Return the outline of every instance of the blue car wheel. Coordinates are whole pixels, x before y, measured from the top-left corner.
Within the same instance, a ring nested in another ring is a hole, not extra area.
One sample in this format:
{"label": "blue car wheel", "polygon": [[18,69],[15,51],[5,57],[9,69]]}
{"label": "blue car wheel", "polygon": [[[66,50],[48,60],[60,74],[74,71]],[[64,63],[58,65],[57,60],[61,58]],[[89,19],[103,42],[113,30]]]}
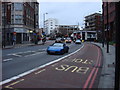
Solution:
{"label": "blue car wheel", "polygon": [[69,50],[67,49],[66,53],[68,53]]}
{"label": "blue car wheel", "polygon": [[61,50],[61,54],[64,54],[65,53],[64,50]]}

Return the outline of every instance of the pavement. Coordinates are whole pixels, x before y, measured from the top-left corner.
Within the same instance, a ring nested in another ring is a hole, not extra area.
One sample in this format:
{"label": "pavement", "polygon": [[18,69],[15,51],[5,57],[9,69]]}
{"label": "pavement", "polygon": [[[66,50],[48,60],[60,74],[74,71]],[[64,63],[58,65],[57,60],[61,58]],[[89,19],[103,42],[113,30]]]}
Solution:
{"label": "pavement", "polygon": [[105,53],[107,52],[107,48],[105,44],[103,48],[101,43],[92,43],[97,45],[102,49],[103,55],[103,61],[104,59],[103,64],[101,75],[99,84],[98,88],[111,88],[112,89],[113,88],[114,90],[115,78],[115,46],[111,45],[109,45],[109,53]]}
{"label": "pavement", "polygon": [[[38,44],[33,43],[29,42],[21,44],[10,45],[4,46],[6,47],[1,49],[6,49],[17,48],[29,46],[42,45],[43,45],[42,41],[39,41]],[[51,41],[49,41],[44,42],[47,43]]]}

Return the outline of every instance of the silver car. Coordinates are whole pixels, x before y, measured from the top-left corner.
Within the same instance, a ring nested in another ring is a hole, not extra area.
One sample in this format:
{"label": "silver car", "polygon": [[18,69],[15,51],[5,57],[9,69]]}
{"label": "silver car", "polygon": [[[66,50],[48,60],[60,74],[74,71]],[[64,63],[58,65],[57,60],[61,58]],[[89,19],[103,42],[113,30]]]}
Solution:
{"label": "silver car", "polygon": [[81,40],[78,39],[74,42],[77,44],[81,44]]}

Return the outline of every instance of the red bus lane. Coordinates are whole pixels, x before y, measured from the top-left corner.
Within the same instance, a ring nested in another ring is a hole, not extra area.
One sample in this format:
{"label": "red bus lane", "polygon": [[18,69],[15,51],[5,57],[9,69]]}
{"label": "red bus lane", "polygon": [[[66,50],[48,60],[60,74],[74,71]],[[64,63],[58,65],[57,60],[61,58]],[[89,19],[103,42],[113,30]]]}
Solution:
{"label": "red bus lane", "polygon": [[50,65],[44,67],[29,74],[18,79],[12,81],[3,85],[3,88],[97,88],[99,80],[99,75],[101,70],[100,69],[102,56],[100,48],[95,45],[91,44],[85,44],[83,48],[79,51],[74,54],[67,57],[66,57],[60,61],[57,62]]}
{"label": "red bus lane", "polygon": [[[99,48],[97,46],[98,53],[97,60],[95,66],[92,70],[85,83],[83,88],[85,89],[86,88],[92,88],[93,85],[98,72],[98,69],[100,69],[95,67],[100,67],[101,63],[101,56],[102,56]],[[89,82],[90,84],[88,87]],[[91,81],[90,82],[90,80],[91,80]]]}

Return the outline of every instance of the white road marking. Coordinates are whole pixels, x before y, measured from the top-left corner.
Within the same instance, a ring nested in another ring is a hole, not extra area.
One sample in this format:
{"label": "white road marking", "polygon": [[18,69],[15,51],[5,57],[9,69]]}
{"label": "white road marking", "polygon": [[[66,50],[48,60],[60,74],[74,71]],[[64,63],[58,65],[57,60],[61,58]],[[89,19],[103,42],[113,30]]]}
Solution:
{"label": "white road marking", "polygon": [[23,57],[21,55],[13,54],[14,56]]}
{"label": "white road marking", "polygon": [[45,52],[40,52],[38,53],[32,54],[24,56],[24,57],[28,57],[36,55],[42,53],[47,53]]}
{"label": "white road marking", "polygon": [[44,68],[44,67],[59,61],[71,55],[76,53],[84,47],[84,44],[82,47],[74,52],[67,55],[58,59],[48,63],[35,68],[26,72],[20,74],[9,79],[5,80],[1,82],[0,81],[0,85],[2,85],[9,82],[24,76],[33,72],[39,69]]}
{"label": "white road marking", "polygon": [[5,59],[3,60],[4,62],[9,61],[14,59],[10,58],[9,59]]}
{"label": "white road marking", "polygon": [[47,50],[45,49],[37,49],[40,50]]}
{"label": "white road marking", "polygon": [[[25,52],[20,52],[8,54],[6,55],[13,55],[26,53],[33,52],[38,52],[36,51],[27,51]],[[47,50],[45,49],[37,49],[40,50]]]}

